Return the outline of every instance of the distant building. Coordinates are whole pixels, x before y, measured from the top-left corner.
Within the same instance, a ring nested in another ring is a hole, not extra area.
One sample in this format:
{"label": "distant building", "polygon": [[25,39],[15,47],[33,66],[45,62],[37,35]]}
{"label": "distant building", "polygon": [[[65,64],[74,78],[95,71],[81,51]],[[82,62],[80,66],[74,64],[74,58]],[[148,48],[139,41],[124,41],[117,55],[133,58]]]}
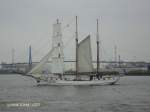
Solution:
{"label": "distant building", "polygon": [[148,64],[147,65],[147,69],[150,70],[150,63]]}
{"label": "distant building", "polygon": [[4,62],[2,62],[1,65],[1,70],[4,71],[9,71],[7,72],[15,71],[19,71],[26,72],[28,68],[28,64],[21,63],[15,64],[8,64]]}
{"label": "distant building", "polygon": [[113,69],[118,71],[119,69],[123,69],[127,71],[131,71],[140,70],[148,70],[147,64],[144,62],[122,62],[119,64],[111,64],[111,63],[105,66],[106,69]]}
{"label": "distant building", "polygon": [[16,65],[14,64],[8,64],[4,62],[2,62],[1,65],[1,69],[7,71],[12,71],[17,69]]}

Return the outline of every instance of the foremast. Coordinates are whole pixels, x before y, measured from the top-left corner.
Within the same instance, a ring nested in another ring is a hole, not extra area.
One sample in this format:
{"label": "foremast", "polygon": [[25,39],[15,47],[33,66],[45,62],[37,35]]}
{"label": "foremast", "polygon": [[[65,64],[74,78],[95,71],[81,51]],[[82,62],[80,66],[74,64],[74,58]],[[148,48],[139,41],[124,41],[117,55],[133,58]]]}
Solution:
{"label": "foremast", "polygon": [[64,69],[64,63],[63,65],[64,59],[63,46],[62,35],[61,24],[57,18],[55,25],[54,23],[53,26],[53,31],[52,44],[52,48],[55,49],[52,55],[52,70],[51,70],[53,74],[58,74],[61,78],[63,77]]}

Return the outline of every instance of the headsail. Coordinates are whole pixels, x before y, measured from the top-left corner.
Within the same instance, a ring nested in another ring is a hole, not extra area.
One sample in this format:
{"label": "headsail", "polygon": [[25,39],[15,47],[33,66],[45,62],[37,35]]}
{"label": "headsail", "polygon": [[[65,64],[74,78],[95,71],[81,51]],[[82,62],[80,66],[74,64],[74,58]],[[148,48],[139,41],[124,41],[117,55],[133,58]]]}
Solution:
{"label": "headsail", "polygon": [[[42,58],[39,64],[38,64],[32,69],[31,70],[28,74],[42,74],[43,70],[43,67],[52,55],[54,51],[56,48],[54,48],[50,50],[47,54],[47,55]],[[39,76],[37,76],[37,77],[41,77]],[[36,76],[35,76],[35,77],[36,77]]]}
{"label": "headsail", "polygon": [[78,46],[78,72],[81,72],[79,73],[84,72],[92,72],[93,71],[92,56],[91,52],[92,54],[91,50],[90,35],[88,35],[85,39],[80,42]]}

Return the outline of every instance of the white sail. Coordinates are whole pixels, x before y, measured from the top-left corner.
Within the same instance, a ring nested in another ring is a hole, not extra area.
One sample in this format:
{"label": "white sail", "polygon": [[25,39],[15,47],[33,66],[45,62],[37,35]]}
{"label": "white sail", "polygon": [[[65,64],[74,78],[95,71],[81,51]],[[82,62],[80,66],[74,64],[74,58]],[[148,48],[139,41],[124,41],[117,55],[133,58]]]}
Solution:
{"label": "white sail", "polygon": [[78,72],[92,72],[93,71],[92,56],[90,39],[90,35],[88,36],[83,40],[79,43],[78,48]]}
{"label": "white sail", "polygon": [[[63,54],[63,43],[61,37],[62,39],[61,26],[61,22],[60,24],[57,19],[57,22],[57,23],[53,25],[53,33],[52,44],[52,48],[45,57],[43,57],[39,64],[38,64],[27,74],[31,74],[36,77],[41,77],[44,72],[58,73],[63,74],[64,67],[63,63],[64,59]],[[51,65],[51,69],[49,66],[49,68],[45,70],[44,67],[50,58],[51,58],[52,62]],[[47,70],[49,71],[46,71]]]}
{"label": "white sail", "polygon": [[57,23],[53,24],[53,34],[52,43],[52,47],[56,47],[56,48],[53,53],[52,58],[52,66],[51,64],[52,69],[51,69],[52,71],[50,72],[58,74],[63,74],[64,68],[63,62],[64,62],[63,47],[62,37],[61,26],[61,22],[60,24],[58,20],[57,19]]}
{"label": "white sail", "polygon": [[33,74],[36,78],[36,76],[39,77],[37,74],[42,74],[43,72],[43,67],[52,55],[54,51],[56,48],[54,48],[50,50],[47,54],[47,55],[42,58],[39,64],[38,64],[32,69],[31,70],[28,74]]}

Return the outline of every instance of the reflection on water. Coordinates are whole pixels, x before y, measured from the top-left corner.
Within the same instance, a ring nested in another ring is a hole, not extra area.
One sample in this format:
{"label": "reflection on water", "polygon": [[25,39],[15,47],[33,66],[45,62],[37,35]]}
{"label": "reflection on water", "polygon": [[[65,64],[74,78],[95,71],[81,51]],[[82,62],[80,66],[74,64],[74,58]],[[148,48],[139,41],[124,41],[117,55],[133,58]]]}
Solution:
{"label": "reflection on water", "polygon": [[[123,77],[118,84],[114,85],[102,86],[36,86],[36,82],[34,80],[27,77],[23,77],[18,75],[0,75],[0,111],[4,111],[17,112],[19,111],[24,112],[28,111],[32,112],[36,111],[37,112],[88,112],[144,112],[149,112],[150,110],[150,86],[149,88],[150,82],[150,77],[146,76],[136,77],[127,76],[129,77]],[[15,106],[9,107],[6,105],[11,104],[17,105]],[[39,106],[34,106],[37,104]]]}

